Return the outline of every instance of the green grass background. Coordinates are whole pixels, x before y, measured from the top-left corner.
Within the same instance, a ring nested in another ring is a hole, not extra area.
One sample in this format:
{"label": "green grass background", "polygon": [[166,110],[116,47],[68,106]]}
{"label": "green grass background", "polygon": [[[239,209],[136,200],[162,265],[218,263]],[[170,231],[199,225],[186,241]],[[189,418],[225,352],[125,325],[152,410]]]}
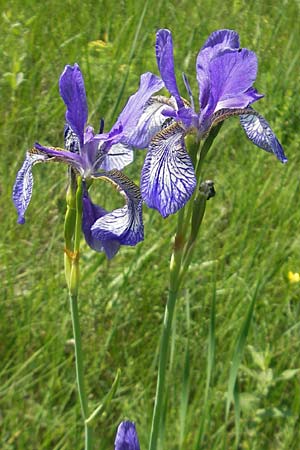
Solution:
{"label": "green grass background", "polygon": [[[287,272],[300,270],[299,209],[299,167],[300,5],[299,0],[250,1],[132,0],[43,2],[24,0],[1,1],[0,34],[0,118],[1,133],[0,184],[1,251],[0,345],[0,447],[5,450],[32,449],[80,450],[83,446],[83,432],[75,382],[71,321],[63,270],[63,224],[65,208],[66,169],[60,165],[41,165],[34,168],[35,186],[25,226],[18,226],[11,196],[14,179],[27,149],[37,140],[45,144],[63,145],[64,106],[58,94],[58,78],[65,64],[79,63],[84,74],[89,106],[89,122],[97,128],[100,117],[104,117],[109,131],[127,99],[137,88],[140,73],[150,70],[157,73],[154,50],[155,31],[165,26],[173,31],[177,75],[182,93],[181,71],[187,72],[196,100],[195,57],[210,32],[220,28],[232,28],[239,32],[242,45],[257,52],[260,67],[255,87],[266,96],[255,107],[268,119],[284,146],[289,162],[284,167],[272,156],[254,147],[246,138],[236,118],[227,121],[206,160],[203,177],[215,181],[217,196],[209,202],[194,258],[177,306],[173,335],[163,450],[196,450],[229,449],[270,450],[299,449],[300,375],[299,335],[300,285],[288,283]],[[158,345],[168,286],[168,266],[176,218],[162,219],[156,212],[144,208],[145,241],[134,248],[123,248],[109,264],[103,255],[94,253],[82,242],[80,309],[90,404],[96,406],[108,391],[119,367],[122,372],[120,386],[109,408],[94,420],[96,450],[112,449],[117,424],[126,417],[136,422],[142,449],[147,449],[155,388]],[[93,198],[109,209],[118,199],[104,185],[93,191]],[[140,151],[126,173],[138,182],[144,152]]]}

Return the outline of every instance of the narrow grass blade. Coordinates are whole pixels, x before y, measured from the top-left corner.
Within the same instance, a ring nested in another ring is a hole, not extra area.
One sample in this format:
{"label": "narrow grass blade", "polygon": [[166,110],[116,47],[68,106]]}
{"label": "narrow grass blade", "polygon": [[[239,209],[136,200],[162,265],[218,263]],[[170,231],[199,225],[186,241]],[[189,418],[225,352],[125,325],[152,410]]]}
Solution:
{"label": "narrow grass blade", "polygon": [[118,388],[119,384],[120,377],[121,371],[122,370],[118,369],[116,376],[110,390],[109,391],[106,395],[103,400],[98,406],[85,421],[86,424],[90,424],[95,417],[99,414],[101,414],[104,410],[104,409],[108,407]]}
{"label": "narrow grass blade", "polygon": [[250,326],[252,320],[254,308],[257,296],[260,286],[260,280],[257,285],[251,301],[250,305],[248,309],[247,315],[243,323],[238,336],[234,350],[233,357],[230,370],[227,393],[226,414],[226,420],[227,422],[230,406],[234,401],[234,396],[235,388],[238,372],[239,367],[242,359],[247,338],[249,332]]}
{"label": "narrow grass blade", "polygon": [[202,414],[198,433],[196,441],[195,450],[199,450],[203,443],[205,426],[207,422],[209,414],[208,400],[209,396],[209,390],[211,385],[211,381],[214,368],[215,361],[216,341],[215,324],[216,308],[216,275],[213,284],[213,289],[210,313],[209,333],[208,338],[207,361],[206,381]]}
{"label": "narrow grass blade", "polygon": [[180,420],[179,441],[180,443],[179,448],[184,450],[183,446],[184,444],[184,440],[186,424],[186,420],[188,408],[189,395],[190,389],[190,344],[189,340],[190,320],[190,312],[189,297],[187,294],[186,299],[186,312],[187,332],[187,336],[185,350],[185,359],[183,372],[180,405],[179,416]]}

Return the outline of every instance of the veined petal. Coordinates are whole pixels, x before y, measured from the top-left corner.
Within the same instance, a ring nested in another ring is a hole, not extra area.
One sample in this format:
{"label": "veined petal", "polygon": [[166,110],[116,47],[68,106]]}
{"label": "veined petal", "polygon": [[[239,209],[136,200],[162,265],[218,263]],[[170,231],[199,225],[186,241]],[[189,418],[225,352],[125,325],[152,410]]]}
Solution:
{"label": "veined petal", "polygon": [[171,32],[167,29],[162,29],[157,32],[156,39],[156,56],[158,67],[166,88],[167,88],[171,95],[175,97],[178,107],[179,108],[183,107],[184,105],[178,90],[175,73],[174,66],[173,44],[172,40],[172,36]]}
{"label": "veined petal", "polygon": [[254,144],[263,149],[269,152],[274,154],[282,163],[286,163],[287,159],[285,155],[282,147],[276,136],[272,130],[268,122],[259,114],[255,111],[252,113],[245,114],[240,116],[240,121],[242,126],[245,131],[247,136]]}
{"label": "veined petal", "polygon": [[224,49],[228,48],[235,49],[239,49],[240,45],[239,41],[239,37],[238,33],[232,30],[226,29],[222,29],[211,33],[211,34],[206,41],[201,50],[202,50],[209,47],[212,48],[216,48],[217,45],[219,45],[218,50],[221,48]]}
{"label": "veined petal", "polygon": [[[111,137],[115,133],[117,138],[120,133],[119,140],[114,141],[114,143],[120,142],[121,137],[123,139],[122,142],[132,146],[131,141],[128,141],[127,137],[131,136],[135,129],[142,114],[143,114],[145,106],[151,96],[156,92],[163,88],[164,85],[162,80],[154,74],[148,72],[141,75],[140,80],[140,85],[138,91],[130,97],[122,112],[119,116],[117,121],[110,133]],[[118,132],[114,133],[117,128]]]}
{"label": "veined petal", "polygon": [[97,175],[97,177],[104,177],[114,184],[120,192],[125,198],[127,204],[122,208],[117,209],[98,219],[91,228],[93,237],[100,240],[114,239],[118,240],[120,244],[133,246],[144,239],[144,234],[142,218],[142,198],[138,187],[122,173],[117,170],[102,173]]}
{"label": "veined petal", "polygon": [[149,99],[145,105],[143,112],[141,116],[135,129],[133,129],[131,134],[127,136],[127,140],[133,146],[137,148],[145,148],[149,145],[151,140],[156,133],[160,131],[166,119],[166,115],[162,112],[171,111],[169,112],[175,111],[176,105],[174,98],[168,98],[161,96],[154,96]]}
{"label": "veined petal", "polygon": [[132,148],[126,145],[119,143],[111,146],[108,152],[105,154],[103,163],[102,163],[100,168],[105,171],[109,171],[115,169],[121,170],[132,162],[134,158],[134,154]]}
{"label": "veined petal", "polygon": [[26,157],[20,170],[18,171],[13,189],[13,201],[17,211],[18,215],[18,223],[23,224],[25,223],[25,213],[30,202],[32,194],[33,182],[32,168],[34,164],[46,161],[48,159],[47,155],[38,154],[31,151],[26,152]]}
{"label": "veined petal", "polygon": [[91,228],[96,221],[100,218],[109,213],[104,209],[99,206],[94,204],[91,200],[86,189],[85,189],[83,197],[83,205],[82,226],[82,230],[84,234],[87,244],[94,250],[100,252],[104,251],[108,259],[111,259],[118,251],[120,247],[120,243],[116,240],[106,240],[102,241],[94,237],[92,233]]}
{"label": "veined petal", "polygon": [[67,108],[66,115],[66,119],[69,124],[78,137],[81,147],[83,146],[84,134],[84,127],[87,120],[88,112],[87,101],[83,77],[78,64],[74,64],[74,66],[67,65],[62,74],[59,81],[59,92]]}
{"label": "veined petal", "polygon": [[115,440],[115,450],[140,450],[140,447],[134,422],[127,421],[123,421],[125,422],[121,422],[118,428]]}
{"label": "veined petal", "polygon": [[249,114],[253,114],[254,110],[250,107],[246,108],[227,108],[219,110],[210,116],[206,123],[204,128],[200,132],[200,137],[205,139],[208,135],[212,127],[216,126],[218,123],[222,122],[227,119],[234,116],[239,116]]}
{"label": "veined petal", "polygon": [[70,152],[79,154],[80,152],[80,144],[79,139],[77,135],[72,129],[69,124],[66,124],[64,128],[64,148]]}
{"label": "veined petal", "polygon": [[149,207],[157,209],[163,217],[173,214],[178,210],[184,206],[191,196],[196,186],[196,179],[193,166],[190,158],[185,148],[184,139],[184,130],[177,122],[164,129],[156,135],[152,140],[143,166],[141,180],[141,188],[143,199]]}

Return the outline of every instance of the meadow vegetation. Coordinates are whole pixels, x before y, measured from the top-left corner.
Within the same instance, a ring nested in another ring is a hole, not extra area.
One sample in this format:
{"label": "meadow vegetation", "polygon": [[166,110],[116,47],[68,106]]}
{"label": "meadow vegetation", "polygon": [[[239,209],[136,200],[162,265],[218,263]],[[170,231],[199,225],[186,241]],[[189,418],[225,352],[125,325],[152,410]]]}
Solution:
{"label": "meadow vegetation", "polygon": [[[226,122],[208,155],[203,168],[203,179],[214,179],[217,196],[209,200],[196,251],[177,305],[172,342],[164,450],[286,450],[299,449],[300,379],[300,283],[290,283],[286,274],[300,271],[299,205],[300,123],[299,93],[300,79],[299,19],[300,5],[298,0],[253,1],[129,0],[50,1],[13,0],[2,4],[0,51],[2,55],[0,80],[1,104],[0,215],[1,219],[0,372],[0,447],[4,450],[78,450],[82,448],[83,430],[76,390],[70,313],[63,268],[63,225],[65,209],[66,170],[62,165],[44,164],[34,168],[35,187],[25,226],[16,225],[17,216],[11,200],[12,187],[26,150],[37,140],[45,144],[62,146],[65,107],[58,93],[58,79],[65,65],[78,62],[84,75],[89,106],[89,123],[97,128],[101,117],[105,118],[105,129],[109,130],[127,99],[137,89],[140,73],[150,70],[157,74],[154,47],[156,28],[170,28],[173,34],[176,68],[180,91],[185,92],[179,72],[186,71],[196,99],[195,57],[210,32],[220,28],[234,28],[240,35],[242,45],[256,52],[260,66],[255,88],[266,95],[255,107],[269,122],[283,145],[289,161],[285,166],[249,142],[235,117]],[[134,248],[124,247],[111,262],[82,243],[81,264],[80,309],[90,402],[97,404],[108,392],[119,367],[121,371],[120,386],[110,405],[94,422],[96,449],[112,449],[117,424],[125,418],[135,421],[142,449],[147,450],[156,380],[158,345],[168,286],[168,268],[176,217],[162,218],[157,212],[144,207],[145,241]],[[119,197],[94,187],[92,197],[108,209],[116,205]],[[136,161],[125,172],[138,183],[145,151],[136,151]]]}

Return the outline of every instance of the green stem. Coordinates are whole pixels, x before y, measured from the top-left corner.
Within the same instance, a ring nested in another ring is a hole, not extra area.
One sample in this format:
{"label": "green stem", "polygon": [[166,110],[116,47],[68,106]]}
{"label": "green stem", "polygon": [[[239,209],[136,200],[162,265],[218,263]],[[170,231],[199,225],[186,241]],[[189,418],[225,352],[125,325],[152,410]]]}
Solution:
{"label": "green stem", "polygon": [[169,353],[169,344],[175,307],[179,288],[178,277],[180,270],[182,254],[183,237],[180,231],[182,229],[183,221],[183,213],[180,212],[178,216],[177,232],[176,232],[173,252],[170,263],[170,271],[169,294],[165,310],[162,334],[160,346],[158,371],[156,392],[150,437],[149,450],[157,450],[157,444],[159,436],[160,426],[163,413],[165,394],[165,384]]}
{"label": "green stem", "polygon": [[[82,217],[82,179],[78,178],[76,195],[70,195],[72,200],[66,215],[65,228],[66,256],[65,260],[67,264],[66,269],[66,273],[69,290],[70,305],[73,331],[75,350],[75,359],[76,377],[82,416],[85,423],[85,450],[92,450],[92,430],[85,421],[89,418],[88,403],[84,380],[84,371],[82,345],[78,306],[79,272],[79,257]],[[75,206],[76,217],[74,221],[73,207]]]}
{"label": "green stem", "polygon": [[[196,239],[205,211],[206,198],[202,198],[198,191],[200,184],[200,173],[204,159],[220,129],[221,125],[219,123],[210,133],[203,145],[200,152],[200,142],[196,140],[191,147],[190,153],[194,164],[196,168],[197,187],[193,196],[186,208],[182,208],[178,214],[177,229],[175,237],[174,247],[170,264],[170,271],[169,294],[165,310],[162,334],[160,345],[158,371],[156,391],[150,436],[149,450],[158,450],[158,442],[164,407],[166,378],[169,355],[169,347],[172,325],[176,302],[183,277],[187,270],[191,261]],[[190,229],[190,235],[187,239],[189,227]]]}

